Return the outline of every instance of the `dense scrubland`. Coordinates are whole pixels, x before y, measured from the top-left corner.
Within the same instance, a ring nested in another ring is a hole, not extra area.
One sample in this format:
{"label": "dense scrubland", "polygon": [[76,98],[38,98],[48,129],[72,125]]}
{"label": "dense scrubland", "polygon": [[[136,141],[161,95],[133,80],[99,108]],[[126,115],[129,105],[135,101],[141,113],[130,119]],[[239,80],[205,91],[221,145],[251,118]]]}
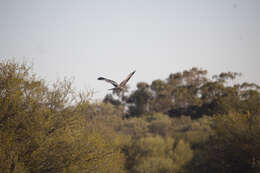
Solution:
{"label": "dense scrubland", "polygon": [[136,173],[244,173],[260,172],[260,100],[259,85],[252,83],[236,83],[240,73],[228,72],[209,77],[206,70],[195,68],[181,72],[170,74],[168,78],[155,80],[150,84],[143,82],[137,83],[137,89],[121,98],[113,95],[107,95],[102,102],[91,102],[91,93],[85,92],[79,92],[73,88],[73,82],[69,80],[58,81],[52,84],[47,83],[32,72],[31,65],[8,61],[0,61],[0,173],[82,173],[86,172],[113,173],[123,172]]}

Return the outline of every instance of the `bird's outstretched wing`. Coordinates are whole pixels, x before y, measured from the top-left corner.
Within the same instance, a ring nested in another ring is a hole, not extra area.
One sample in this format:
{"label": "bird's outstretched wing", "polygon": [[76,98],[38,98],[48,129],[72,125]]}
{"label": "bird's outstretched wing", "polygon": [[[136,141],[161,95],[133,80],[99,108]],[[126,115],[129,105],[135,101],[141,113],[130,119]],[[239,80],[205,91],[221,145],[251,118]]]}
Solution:
{"label": "bird's outstretched wing", "polygon": [[136,71],[134,71],[128,75],[127,78],[120,83],[120,86],[125,86],[128,81],[133,75]]}
{"label": "bird's outstretched wing", "polygon": [[114,81],[103,77],[99,77],[98,80],[103,80],[107,82],[112,84],[113,86],[118,87],[118,86],[117,82]]}

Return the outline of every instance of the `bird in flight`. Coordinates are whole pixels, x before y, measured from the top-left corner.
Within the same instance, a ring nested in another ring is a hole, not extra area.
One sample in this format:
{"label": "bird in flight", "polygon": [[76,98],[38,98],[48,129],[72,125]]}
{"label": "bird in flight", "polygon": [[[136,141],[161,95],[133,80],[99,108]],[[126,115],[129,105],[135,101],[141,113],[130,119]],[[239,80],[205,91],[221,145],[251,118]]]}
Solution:
{"label": "bird in flight", "polygon": [[119,95],[121,91],[123,94],[127,89],[127,88],[126,84],[129,80],[134,74],[137,71],[135,71],[131,72],[119,85],[118,83],[114,81],[103,77],[99,77],[98,80],[103,80],[107,82],[112,84],[115,87],[110,89],[108,90],[113,90],[113,93],[115,93]]}

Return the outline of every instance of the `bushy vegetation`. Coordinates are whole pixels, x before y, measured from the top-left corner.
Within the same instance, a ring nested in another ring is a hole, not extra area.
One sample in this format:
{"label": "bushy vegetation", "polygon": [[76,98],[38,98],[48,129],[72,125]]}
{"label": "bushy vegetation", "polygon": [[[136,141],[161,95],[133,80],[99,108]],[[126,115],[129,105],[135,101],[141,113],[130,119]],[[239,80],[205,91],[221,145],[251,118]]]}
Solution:
{"label": "bushy vegetation", "polygon": [[102,172],[115,173],[119,172],[140,173],[197,173],[204,172],[251,173],[260,171],[260,99],[259,86],[253,83],[234,84],[235,79],[241,74],[231,72],[223,73],[213,76],[211,80],[207,75],[207,71],[195,68],[182,72],[172,74],[165,80],[155,80],[150,84],[143,82],[137,83],[137,89],[122,98],[107,95],[102,102],[91,102],[89,93],[77,92],[72,86],[72,81],[66,79],[58,81],[51,85],[47,84],[32,73],[30,65],[17,63],[13,61],[0,61],[0,172],[7,173],[65,173]]}

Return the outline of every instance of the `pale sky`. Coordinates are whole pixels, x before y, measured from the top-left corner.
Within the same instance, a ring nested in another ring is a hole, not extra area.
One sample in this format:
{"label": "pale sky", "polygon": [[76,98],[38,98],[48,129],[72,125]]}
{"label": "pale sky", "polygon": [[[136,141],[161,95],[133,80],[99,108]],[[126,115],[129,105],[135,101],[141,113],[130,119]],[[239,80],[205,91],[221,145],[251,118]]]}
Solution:
{"label": "pale sky", "polygon": [[95,90],[94,99],[101,99],[109,92],[110,84],[96,80],[101,76],[107,77],[119,82],[133,70],[137,72],[128,83],[133,90],[138,82],[144,81],[149,83],[156,79],[166,79],[170,74],[196,67],[207,69],[210,75],[230,71],[243,73],[243,80],[260,84],[260,0],[40,0],[0,0],[0,59],[14,59],[21,61],[33,62],[35,71],[40,77],[50,81],[67,77],[75,77],[74,85],[78,89]]}

